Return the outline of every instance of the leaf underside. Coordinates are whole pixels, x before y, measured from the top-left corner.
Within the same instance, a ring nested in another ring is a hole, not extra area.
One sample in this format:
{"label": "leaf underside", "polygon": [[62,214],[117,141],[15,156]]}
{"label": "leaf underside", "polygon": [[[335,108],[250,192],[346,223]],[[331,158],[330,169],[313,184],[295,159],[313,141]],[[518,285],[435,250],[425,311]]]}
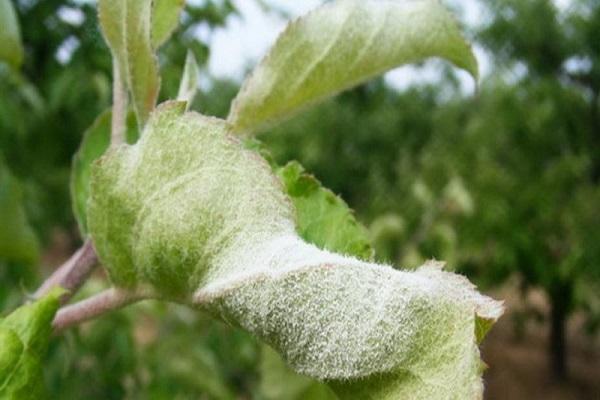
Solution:
{"label": "leaf underside", "polygon": [[236,133],[251,133],[275,121],[289,117],[304,108],[389,70],[404,64],[420,61],[430,57],[441,57],[466,70],[476,79],[478,74],[477,63],[470,46],[464,39],[454,18],[438,0],[345,0],[330,2],[289,24],[272,49],[244,83],[232,106],[228,119]]}

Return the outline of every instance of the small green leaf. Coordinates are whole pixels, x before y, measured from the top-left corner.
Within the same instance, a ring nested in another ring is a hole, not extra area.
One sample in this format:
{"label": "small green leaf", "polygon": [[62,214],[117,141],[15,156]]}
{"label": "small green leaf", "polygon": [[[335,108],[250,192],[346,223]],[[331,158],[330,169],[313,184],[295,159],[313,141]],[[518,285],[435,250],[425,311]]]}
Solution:
{"label": "small green leaf", "polygon": [[141,128],[145,123],[149,114],[155,107],[160,86],[157,61],[151,41],[152,0],[98,0],[98,14],[102,31],[120,71],[121,76],[126,82],[138,120],[138,124]]}
{"label": "small green leaf", "polygon": [[417,62],[432,57],[441,57],[468,71],[476,78],[478,74],[476,60],[469,45],[464,39],[453,17],[438,0],[386,1],[372,0],[339,0],[327,4],[289,24],[269,53],[246,80],[234,102],[228,118],[236,133],[250,133],[272,122],[288,117],[305,107],[365,81],[384,72],[404,64]]}
{"label": "small green leaf", "polygon": [[23,204],[23,197],[21,187],[17,179],[12,176],[5,165],[1,153],[0,156],[0,259],[29,264],[35,264],[39,257],[39,244],[36,235],[28,223]]}
{"label": "small green leaf", "polygon": [[475,335],[477,343],[480,344],[482,343],[487,334],[493,326],[496,320],[484,318],[476,315],[475,322]]}
{"label": "small green leaf", "polygon": [[373,259],[374,253],[366,228],[357,221],[352,211],[344,201],[329,190],[323,187],[315,177],[306,173],[303,167],[297,162],[290,162],[285,166],[278,169],[277,173],[284,183],[288,195],[292,199],[296,212],[296,224],[299,235],[308,242],[316,245],[321,248],[338,253],[354,256],[361,259],[368,260]]}
{"label": "small green leaf", "polygon": [[[86,214],[87,202],[89,195],[89,184],[91,167],[94,161],[101,157],[110,146],[111,122],[112,115],[111,110],[105,110],[83,134],[83,139],[79,148],[72,161],[70,187],[73,210],[79,226],[82,235],[87,235],[87,219]],[[127,143],[132,144],[136,142],[139,136],[136,124],[135,114],[129,111],[126,122],[127,126],[126,133],[126,139]]]}
{"label": "small green leaf", "polygon": [[177,100],[187,102],[187,106],[186,109],[189,109],[197,92],[198,86],[198,78],[199,70],[197,62],[192,52],[188,50],[184,69],[178,92]]}
{"label": "small green leaf", "polygon": [[176,28],[179,22],[179,17],[184,6],[186,0],[153,0],[152,19],[152,46],[156,49],[166,42]]}
{"label": "small green leaf", "polygon": [[11,0],[0,0],[0,61],[5,61],[13,67],[16,68],[20,67],[23,61],[24,53],[17,16]]}
{"label": "small green leaf", "polygon": [[47,398],[43,385],[43,376],[42,359],[46,353],[52,330],[52,321],[59,306],[59,298],[65,292],[61,289],[57,288],[45,297],[33,303],[25,305],[19,308],[5,318],[0,320],[0,397],[6,399],[25,400],[29,399],[34,400]]}

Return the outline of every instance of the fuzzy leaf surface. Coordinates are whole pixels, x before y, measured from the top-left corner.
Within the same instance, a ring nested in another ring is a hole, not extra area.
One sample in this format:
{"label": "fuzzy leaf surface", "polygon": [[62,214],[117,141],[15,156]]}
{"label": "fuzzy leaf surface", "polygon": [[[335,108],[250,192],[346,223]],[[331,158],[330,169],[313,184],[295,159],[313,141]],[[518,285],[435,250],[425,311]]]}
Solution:
{"label": "fuzzy leaf surface", "polygon": [[24,53],[19,25],[16,12],[13,5],[12,0],[0,0],[0,61],[5,61],[14,68],[18,68],[23,62]]}
{"label": "fuzzy leaf surface", "polygon": [[275,349],[295,371],[314,378],[328,381],[342,398],[401,398],[405,396],[416,399],[473,399],[482,395],[479,352],[476,341],[476,316],[494,320],[503,312],[500,303],[479,294],[466,278],[442,271],[439,265],[428,264],[413,272],[402,271],[323,250],[304,241],[296,232],[294,206],[266,161],[233,137],[225,121],[185,112],[185,102],[170,102],[161,106],[153,113],[141,138],[135,145],[112,148],[93,166],[88,216],[89,228],[101,260],[114,284],[124,288],[151,287],[159,297],[187,303],[248,330]]}
{"label": "fuzzy leaf surface", "polygon": [[[352,211],[343,200],[327,189],[313,176],[305,172],[304,168],[297,162],[293,161],[282,167],[278,167],[276,171],[284,184],[286,193],[293,202],[296,213],[296,228],[299,235],[305,240],[323,249],[364,259],[372,259],[373,250],[365,227],[356,220]],[[262,393],[269,399],[299,400],[303,399],[320,400],[328,400],[337,398],[324,383],[298,374],[289,368],[277,353],[267,346],[263,344],[261,367],[261,383]]]}
{"label": "fuzzy leaf surface", "polygon": [[476,78],[478,74],[477,63],[470,46],[464,39],[454,18],[438,0],[338,0],[327,4],[290,23],[267,55],[246,80],[234,102],[228,118],[237,133],[250,133],[268,124],[294,114],[303,108],[365,81],[384,72],[404,64],[417,62],[432,57],[441,57],[468,71]]}
{"label": "fuzzy leaf surface", "polygon": [[[87,202],[89,194],[91,167],[94,161],[101,157],[109,147],[111,134],[111,122],[112,114],[111,110],[105,110],[84,133],[83,139],[77,152],[74,156],[72,163],[70,184],[71,198],[74,213],[82,235],[87,235]],[[134,112],[130,112],[127,116],[126,123],[126,131],[125,138],[127,143],[132,144],[136,142],[139,136]]]}
{"label": "fuzzy leaf surface", "polygon": [[100,24],[104,37],[110,48],[113,57],[117,63],[122,78],[126,82],[137,117],[139,126],[143,126],[156,103],[160,86],[160,80],[158,72],[158,65],[151,39],[153,2],[146,0],[98,0],[98,12]]}
{"label": "fuzzy leaf surface", "polygon": [[59,298],[64,292],[60,289],[56,289],[45,297],[33,303],[22,306],[0,321],[0,397],[4,399],[27,400],[34,400],[47,398],[44,390],[42,373],[43,369],[42,359],[46,353],[52,330],[51,322],[59,306]]}

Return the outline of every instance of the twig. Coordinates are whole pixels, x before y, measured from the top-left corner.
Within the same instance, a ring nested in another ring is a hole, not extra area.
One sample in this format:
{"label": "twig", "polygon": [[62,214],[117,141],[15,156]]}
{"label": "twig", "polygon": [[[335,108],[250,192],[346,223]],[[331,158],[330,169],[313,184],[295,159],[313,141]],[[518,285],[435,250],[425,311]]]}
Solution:
{"label": "twig", "polygon": [[115,59],[113,62],[113,101],[112,110],[111,133],[111,145],[114,146],[125,142],[126,118],[128,95],[119,68],[118,64]]}
{"label": "twig", "polygon": [[88,239],[78,251],[52,274],[40,287],[34,294],[34,298],[38,298],[42,297],[55,287],[59,286],[69,291],[61,297],[61,303],[65,304],[87,280],[98,263],[98,259],[94,248],[92,242]]}
{"label": "twig", "polygon": [[78,324],[84,322],[111,311],[117,310],[125,306],[141,300],[149,298],[148,294],[141,292],[134,292],[122,289],[111,288],[91,297],[74,304],[66,306],[60,309],[56,315],[53,322],[54,333],[59,333],[65,329]]}

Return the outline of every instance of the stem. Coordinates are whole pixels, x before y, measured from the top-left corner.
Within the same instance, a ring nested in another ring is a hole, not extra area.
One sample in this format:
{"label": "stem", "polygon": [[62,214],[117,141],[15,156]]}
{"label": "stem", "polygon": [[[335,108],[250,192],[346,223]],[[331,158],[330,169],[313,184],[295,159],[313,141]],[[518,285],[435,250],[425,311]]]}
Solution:
{"label": "stem", "polygon": [[98,263],[98,259],[94,248],[92,242],[88,239],[78,251],[52,274],[40,287],[34,294],[34,298],[38,298],[42,297],[55,287],[59,286],[69,291],[61,297],[61,304],[65,304],[78,290],[87,280]]}
{"label": "stem", "polygon": [[113,101],[112,110],[111,133],[111,145],[114,146],[125,142],[127,95],[126,89],[117,62],[113,60]]}
{"label": "stem", "polygon": [[91,297],[74,304],[61,308],[56,315],[53,322],[54,333],[59,333],[68,328],[112,311],[117,310],[125,306],[150,297],[147,293],[139,292],[134,292],[122,289],[111,288]]}

